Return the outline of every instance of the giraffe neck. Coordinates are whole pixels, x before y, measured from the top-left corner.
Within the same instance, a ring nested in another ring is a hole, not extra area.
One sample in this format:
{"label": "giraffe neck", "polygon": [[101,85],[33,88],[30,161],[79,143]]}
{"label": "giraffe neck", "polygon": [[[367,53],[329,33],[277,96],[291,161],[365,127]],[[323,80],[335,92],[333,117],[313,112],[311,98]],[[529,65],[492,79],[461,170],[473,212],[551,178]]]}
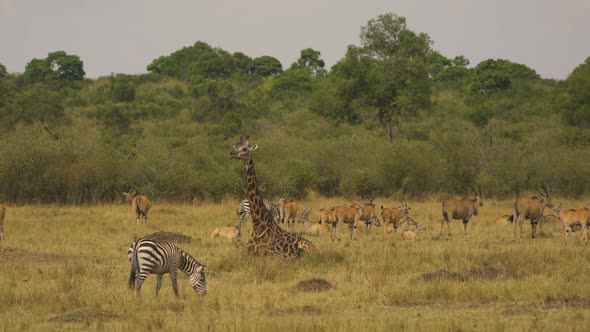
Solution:
{"label": "giraffe neck", "polygon": [[246,176],[248,196],[250,207],[252,222],[255,234],[261,234],[268,226],[267,215],[270,215],[266,212],[266,208],[263,204],[263,201],[258,191],[256,176],[253,160],[249,155],[248,158],[244,160],[244,165],[246,169]]}

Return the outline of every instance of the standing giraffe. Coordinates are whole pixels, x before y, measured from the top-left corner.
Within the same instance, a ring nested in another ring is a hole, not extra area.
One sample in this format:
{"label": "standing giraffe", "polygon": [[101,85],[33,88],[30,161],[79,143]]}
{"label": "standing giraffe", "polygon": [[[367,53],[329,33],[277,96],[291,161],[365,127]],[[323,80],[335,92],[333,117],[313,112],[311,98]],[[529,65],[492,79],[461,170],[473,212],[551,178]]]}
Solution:
{"label": "standing giraffe", "polygon": [[303,253],[318,252],[318,249],[308,240],[296,234],[284,230],[276,223],[264,204],[262,199],[258,191],[257,181],[252,156],[251,158],[250,153],[258,148],[257,144],[249,145],[249,137],[243,138],[242,136],[227,156],[228,159],[235,159],[242,160],[246,171],[246,177],[248,197],[250,204],[253,229],[250,240],[248,242],[248,250],[258,255],[265,256],[280,256],[286,259],[299,257]]}

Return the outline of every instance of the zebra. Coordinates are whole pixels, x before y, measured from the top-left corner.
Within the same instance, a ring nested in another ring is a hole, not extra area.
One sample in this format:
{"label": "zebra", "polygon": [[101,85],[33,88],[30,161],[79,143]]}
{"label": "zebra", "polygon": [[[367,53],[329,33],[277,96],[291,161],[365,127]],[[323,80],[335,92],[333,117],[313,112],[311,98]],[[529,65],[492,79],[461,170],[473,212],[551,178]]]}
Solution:
{"label": "zebra", "polygon": [[205,266],[198,262],[189,254],[177,246],[170,242],[152,240],[144,238],[140,238],[132,243],[128,251],[128,256],[131,266],[131,270],[129,280],[129,288],[133,290],[134,288],[139,296],[142,284],[150,273],[157,274],[156,297],[161,287],[163,274],[169,273],[176,298],[178,299],[177,276],[177,270],[183,271],[188,277],[193,290],[199,295],[206,295],[206,283],[204,271]]}
{"label": "zebra", "polygon": [[[248,199],[245,199],[240,202],[240,207],[238,211],[238,215],[242,215],[243,221],[246,221],[250,216],[251,211],[250,208],[250,204]],[[273,203],[268,201],[265,199],[263,202],[267,209],[271,214],[275,223],[278,223],[280,216],[280,211],[278,207]]]}

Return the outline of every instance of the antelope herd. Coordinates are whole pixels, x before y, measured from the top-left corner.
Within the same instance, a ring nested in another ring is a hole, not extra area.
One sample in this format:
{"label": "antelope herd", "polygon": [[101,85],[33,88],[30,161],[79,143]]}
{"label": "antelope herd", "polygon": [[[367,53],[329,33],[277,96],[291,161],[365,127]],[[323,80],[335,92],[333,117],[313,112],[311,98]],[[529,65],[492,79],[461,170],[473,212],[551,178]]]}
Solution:
{"label": "antelope herd", "polygon": [[[384,234],[392,233],[398,235],[398,228],[404,226],[399,236],[403,239],[412,241],[420,238],[420,233],[426,230],[426,226],[414,220],[410,215],[411,208],[405,202],[396,207],[388,207],[381,205],[379,214],[373,200],[366,200],[345,205],[341,205],[318,209],[316,222],[310,220],[311,208],[305,208],[300,217],[296,218],[300,204],[296,201],[279,198],[278,203],[280,214],[279,220],[287,222],[283,227],[293,230],[296,223],[304,224],[301,233],[320,236],[324,233],[329,233],[332,241],[341,240],[340,229],[344,226],[350,230],[350,239],[355,239],[358,231],[362,233],[368,231],[373,227],[382,227]],[[586,208],[564,210],[562,203],[556,206],[552,204],[551,197],[546,188],[542,187],[538,192],[539,196],[520,196],[515,199],[511,213],[503,215],[494,221],[494,225],[514,225],[514,236],[517,236],[517,228],[520,229],[520,237],[522,237],[522,227],[526,219],[531,221],[532,239],[537,236],[537,227],[546,224],[550,225],[555,229],[563,229],[567,239],[569,234],[582,229],[582,239],[586,242],[590,234],[590,209]],[[451,198],[442,201],[440,236],[443,236],[444,225],[447,224],[447,234],[451,237],[450,224],[453,219],[462,221],[466,235],[469,221],[478,214],[478,210],[484,205],[481,190],[472,189],[473,197]],[[211,234],[211,238],[218,237],[223,237],[232,239],[240,235],[239,228],[249,219],[247,214],[245,218],[241,218],[235,226],[215,228]],[[546,215],[547,208],[552,210],[555,215]]]}

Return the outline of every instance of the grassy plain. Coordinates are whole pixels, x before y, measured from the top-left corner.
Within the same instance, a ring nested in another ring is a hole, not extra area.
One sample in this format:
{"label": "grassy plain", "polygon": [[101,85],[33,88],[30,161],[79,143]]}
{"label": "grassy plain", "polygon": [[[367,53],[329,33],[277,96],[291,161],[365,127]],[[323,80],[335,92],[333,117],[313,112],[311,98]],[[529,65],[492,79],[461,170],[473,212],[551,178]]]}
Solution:
{"label": "grassy plain", "polygon": [[[8,206],[5,223],[6,235],[5,249],[0,255],[0,331],[101,330],[113,331],[162,330],[302,331],[315,330],[339,331],[424,330],[443,331],[468,330],[495,331],[526,330],[584,331],[590,330],[590,244],[581,243],[579,236],[566,245],[563,234],[546,226],[541,237],[530,239],[530,222],[525,222],[525,239],[513,237],[513,225],[494,225],[495,218],[511,212],[512,201],[486,200],[478,215],[469,224],[468,235],[463,235],[461,221],[452,222],[453,237],[439,237],[440,202],[439,198],[409,202],[412,217],[429,227],[418,242],[404,242],[399,235],[386,234],[379,228],[359,235],[358,240],[350,242],[347,231],[340,242],[332,242],[328,235],[308,236],[322,252],[288,263],[277,260],[252,257],[245,252],[246,234],[238,241],[208,238],[213,227],[232,224],[231,218],[238,205],[238,200],[227,200],[219,204],[169,204],[154,202],[148,225],[135,226],[129,206],[121,204],[90,206],[56,206],[50,205]],[[156,277],[151,276],[146,280],[141,297],[137,298],[127,287],[129,268],[126,251],[133,238],[159,231],[167,231],[190,236],[193,241],[178,244],[208,267],[207,297],[198,297],[193,293],[184,274],[179,280],[180,300],[175,300],[167,276],[158,299],[154,295]],[[298,282],[320,277],[333,285],[333,289],[321,292],[308,292],[297,289]],[[318,208],[350,202],[340,198],[330,199],[312,196],[300,205],[313,208],[312,215],[316,220]],[[568,207],[590,206],[588,200],[574,201],[555,199]],[[399,202],[377,198],[377,205],[397,206]]]}

